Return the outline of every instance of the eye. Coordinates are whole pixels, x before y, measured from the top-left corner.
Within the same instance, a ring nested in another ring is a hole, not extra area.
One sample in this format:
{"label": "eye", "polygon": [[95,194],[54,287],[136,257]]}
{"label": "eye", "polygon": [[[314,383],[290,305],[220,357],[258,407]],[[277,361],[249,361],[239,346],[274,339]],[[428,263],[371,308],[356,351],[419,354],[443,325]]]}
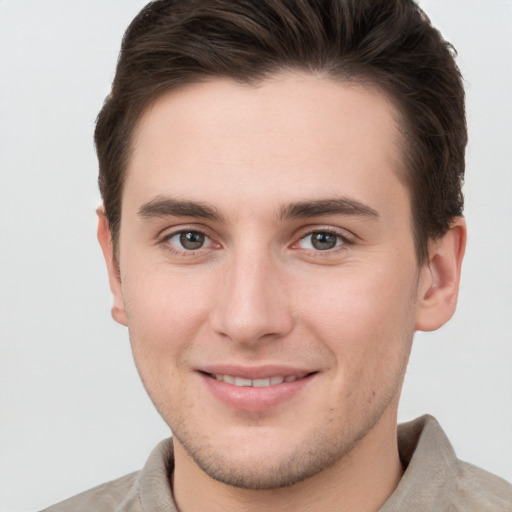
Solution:
{"label": "eye", "polygon": [[346,242],[346,239],[339,234],[327,231],[315,231],[304,236],[298,243],[300,248],[318,251],[326,251],[334,249],[342,245]]}
{"label": "eye", "polygon": [[186,251],[194,251],[203,248],[207,241],[210,241],[209,237],[203,233],[198,231],[190,230],[185,230],[173,234],[169,236],[166,240],[175,250]]}

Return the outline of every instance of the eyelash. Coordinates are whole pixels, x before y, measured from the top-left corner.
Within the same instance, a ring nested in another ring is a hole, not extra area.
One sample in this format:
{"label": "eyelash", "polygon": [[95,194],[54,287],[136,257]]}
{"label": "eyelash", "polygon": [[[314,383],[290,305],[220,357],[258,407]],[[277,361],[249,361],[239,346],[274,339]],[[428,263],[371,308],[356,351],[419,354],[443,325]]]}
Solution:
{"label": "eyelash", "polygon": [[304,240],[316,234],[328,235],[336,237],[336,246],[332,248],[323,250],[319,249],[309,249],[315,257],[325,257],[330,255],[334,252],[342,251],[347,249],[347,246],[352,245],[354,241],[353,237],[343,232],[338,231],[331,228],[315,228],[301,235],[297,242],[293,243],[294,247]]}
{"label": "eyelash", "polygon": [[[158,242],[158,243],[166,246],[166,250],[175,255],[188,257],[192,256],[196,256],[201,250],[205,249],[204,245],[206,245],[208,240],[210,244],[214,243],[212,239],[204,230],[195,228],[182,229],[165,234]],[[170,243],[171,239],[179,235],[188,234],[191,233],[202,235],[205,239],[205,244],[197,249],[196,250],[183,248],[181,249],[177,248],[175,244]],[[221,245],[215,244],[219,247]]]}
{"label": "eyelash", "polygon": [[[175,255],[188,257],[193,256],[197,256],[199,252],[208,247],[203,246],[209,241],[209,244],[215,244],[217,248],[221,248],[220,244],[215,243],[205,230],[194,228],[182,229],[165,234],[157,243],[166,246],[166,250]],[[302,233],[299,239],[290,246],[294,249],[304,240],[316,234],[328,235],[336,237],[336,247],[320,250],[322,249],[306,249],[317,257],[324,257],[335,252],[346,250],[346,246],[354,244],[353,237],[330,228],[318,228]],[[179,235],[187,234],[192,233],[205,237],[205,243],[197,249],[178,249],[175,244],[170,243],[171,239]]]}

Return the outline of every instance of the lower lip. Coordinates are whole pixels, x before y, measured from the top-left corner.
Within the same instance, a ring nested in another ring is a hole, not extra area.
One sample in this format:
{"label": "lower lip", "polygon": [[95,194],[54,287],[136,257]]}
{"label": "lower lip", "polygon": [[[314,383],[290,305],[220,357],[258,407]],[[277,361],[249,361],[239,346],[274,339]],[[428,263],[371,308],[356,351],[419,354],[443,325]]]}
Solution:
{"label": "lower lip", "polygon": [[213,378],[205,374],[201,374],[206,385],[212,394],[221,401],[232,408],[243,411],[254,412],[260,412],[268,410],[281,404],[292,398],[304,388],[313,378],[314,374],[309,375],[305,377],[292,382],[284,382],[280,384],[265,387],[243,386],[236,386]]}

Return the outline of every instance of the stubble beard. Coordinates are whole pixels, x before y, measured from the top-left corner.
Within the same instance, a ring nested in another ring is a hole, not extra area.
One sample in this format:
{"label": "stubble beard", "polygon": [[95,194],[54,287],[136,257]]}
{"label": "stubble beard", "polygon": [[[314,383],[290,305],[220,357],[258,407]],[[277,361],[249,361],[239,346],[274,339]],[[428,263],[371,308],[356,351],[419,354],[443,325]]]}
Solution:
{"label": "stubble beard", "polygon": [[[251,490],[271,490],[293,486],[316,475],[350,457],[351,453],[361,440],[377,425],[393,398],[389,396],[383,400],[378,409],[374,409],[372,415],[359,418],[355,430],[346,426],[334,432],[332,425],[336,424],[335,418],[326,418],[324,425],[318,425],[314,432],[310,432],[306,439],[295,447],[292,452],[278,455],[269,450],[264,460],[256,461],[249,461],[227,449],[220,453],[208,443],[199,441],[196,435],[184,426],[183,421],[173,426],[173,436],[181,445],[198,467],[211,478],[224,484],[237,488]],[[258,442],[266,443],[264,438]]]}
{"label": "stubble beard", "polygon": [[[208,436],[195,430],[188,416],[179,411],[195,409],[194,399],[189,402],[184,397],[179,407],[170,407],[165,401],[155,400],[158,385],[150,386],[155,383],[143,378],[144,373],[139,371],[147,391],[159,413],[171,429],[174,439],[181,445],[188,456],[207,476],[216,481],[239,489],[256,490],[272,490],[289,487],[300,483],[319,474],[335,465],[351,462],[351,455],[354,450],[378,424],[384,416],[391,414],[396,428],[396,411],[410,352],[414,329],[405,328],[403,333],[405,341],[394,365],[395,371],[385,390],[381,388],[376,394],[369,388],[361,395],[357,403],[364,406],[358,408],[355,403],[349,418],[344,416],[334,409],[308,432],[304,432],[293,448],[287,452],[273,452],[264,435],[258,435],[257,430],[251,444],[259,445],[258,453],[247,456],[243,447],[236,446],[236,440],[230,445],[227,439],[211,441]],[[294,426],[291,422],[289,432],[293,432]]]}

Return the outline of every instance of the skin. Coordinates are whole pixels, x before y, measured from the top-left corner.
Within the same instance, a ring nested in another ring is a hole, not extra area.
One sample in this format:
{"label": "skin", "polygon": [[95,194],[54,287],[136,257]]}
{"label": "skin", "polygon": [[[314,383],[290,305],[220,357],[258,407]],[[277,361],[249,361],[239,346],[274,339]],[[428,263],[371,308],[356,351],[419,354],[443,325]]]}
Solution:
{"label": "skin", "polygon": [[[402,473],[396,443],[396,417],[400,391],[415,329],[434,330],[446,322],[454,312],[465,239],[465,222],[456,218],[446,236],[431,242],[429,262],[418,267],[411,226],[411,209],[408,191],[398,177],[402,157],[394,107],[380,91],[314,76],[288,73],[270,78],[258,86],[243,86],[221,79],[185,87],[162,96],[144,113],[137,127],[123,194],[118,259],[114,254],[106,220],[100,211],[98,235],[106,258],[114,300],[113,317],[128,327],[136,365],[151,399],[173,432],[175,447],[174,495],[180,511],[277,510],[377,510],[396,487]],[[225,384],[217,395],[218,383],[206,375],[213,367],[223,373],[273,371],[308,374],[301,384],[289,384],[290,393],[274,402],[263,392],[238,402],[237,387]]]}

